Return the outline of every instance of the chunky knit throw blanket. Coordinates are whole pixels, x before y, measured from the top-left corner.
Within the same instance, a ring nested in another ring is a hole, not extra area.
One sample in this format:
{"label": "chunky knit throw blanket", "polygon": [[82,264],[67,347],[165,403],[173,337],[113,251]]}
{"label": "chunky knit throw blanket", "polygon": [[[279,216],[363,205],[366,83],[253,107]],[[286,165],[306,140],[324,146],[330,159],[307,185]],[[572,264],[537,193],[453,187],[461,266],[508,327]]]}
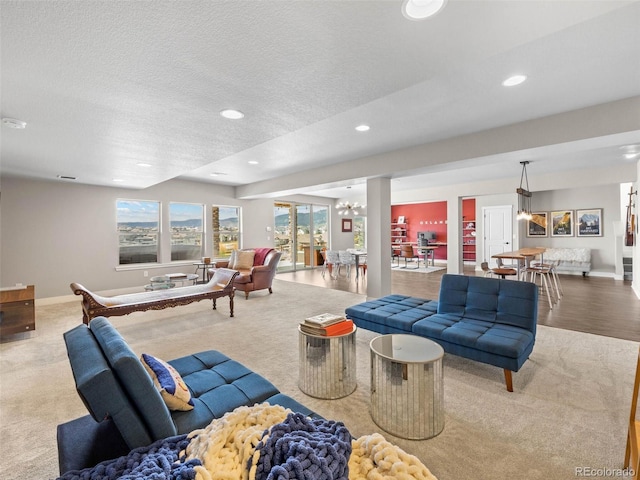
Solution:
{"label": "chunky knit throw blanket", "polygon": [[375,434],[353,439],[345,426],[340,422],[309,418],[286,409],[264,403],[250,407],[240,407],[211,422],[206,428],[156,442],[149,446],[133,450],[126,456],[102,463],[92,468],[65,474],[60,480],[271,480],[437,480],[417,457],[408,454],[398,447],[386,441],[382,435]]}

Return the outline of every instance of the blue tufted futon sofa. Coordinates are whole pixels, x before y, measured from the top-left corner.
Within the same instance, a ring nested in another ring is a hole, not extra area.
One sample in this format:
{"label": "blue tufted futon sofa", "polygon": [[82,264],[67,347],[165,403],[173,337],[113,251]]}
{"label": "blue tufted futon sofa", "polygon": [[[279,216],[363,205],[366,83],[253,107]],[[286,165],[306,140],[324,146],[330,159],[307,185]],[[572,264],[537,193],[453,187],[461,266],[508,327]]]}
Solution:
{"label": "blue tufted futon sofa", "polygon": [[119,333],[105,317],[96,317],[87,325],[83,324],[65,333],[64,339],[78,393],[91,414],[57,426],[57,436],[60,473],[90,467],[102,461],[125,455],[132,449],[148,445],[155,441],[205,427],[213,420],[240,406],[266,402],[279,405],[305,415],[316,416],[312,411],[293,399],[283,394],[269,381],[218,351],[210,350],[168,361],[179,373],[190,391],[195,408],[188,411],[170,411],[161,396],[139,358],[130,348]]}
{"label": "blue tufted futon sofa", "polygon": [[538,291],[535,283],[449,274],[445,274],[442,279],[438,301],[400,295],[390,295],[346,308],[346,315],[359,327],[384,334],[395,333],[409,333],[426,337],[438,343],[449,353],[503,368],[507,390],[512,392],[512,372],[517,372],[532,352],[535,341],[537,317]]}

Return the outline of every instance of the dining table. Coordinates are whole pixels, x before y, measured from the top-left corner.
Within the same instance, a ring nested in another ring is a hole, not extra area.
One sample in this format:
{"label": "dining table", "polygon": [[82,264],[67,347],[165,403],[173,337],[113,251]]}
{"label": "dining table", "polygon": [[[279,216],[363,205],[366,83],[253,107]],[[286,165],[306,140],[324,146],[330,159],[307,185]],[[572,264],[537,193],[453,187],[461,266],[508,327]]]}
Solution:
{"label": "dining table", "polygon": [[354,257],[355,259],[356,277],[355,277],[357,282],[359,276],[359,271],[360,261],[361,257],[366,259],[367,253],[367,251],[363,249],[347,249],[347,252],[351,253]]}
{"label": "dining table", "polygon": [[517,276],[519,280],[524,280],[524,275],[525,269],[529,267],[531,260],[540,254],[542,264],[543,255],[546,249],[542,247],[526,247],[514,251],[498,253],[491,256],[497,260],[498,268],[502,268],[502,260],[505,259],[515,260],[518,262],[518,266],[517,270],[518,274]]}

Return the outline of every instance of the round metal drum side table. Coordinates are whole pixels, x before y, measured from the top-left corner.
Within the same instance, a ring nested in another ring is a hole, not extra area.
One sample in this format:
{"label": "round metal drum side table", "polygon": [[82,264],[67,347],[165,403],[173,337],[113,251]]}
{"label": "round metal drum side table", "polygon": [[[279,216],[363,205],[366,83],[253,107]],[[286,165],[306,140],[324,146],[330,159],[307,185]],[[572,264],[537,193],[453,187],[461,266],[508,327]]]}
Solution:
{"label": "round metal drum side table", "polygon": [[374,338],[370,343],[371,359],[371,402],[370,411],[373,421],[384,430],[399,437],[409,439],[426,439],[438,435],[444,428],[444,404],[442,361],[444,350],[440,345],[428,339],[414,335],[390,334]]}
{"label": "round metal drum side table", "polygon": [[299,387],[301,391],[313,397],[325,399],[335,399],[344,397],[350,394],[355,390],[357,385],[356,376],[356,360],[355,333],[358,327],[354,326],[350,333],[334,336],[322,336],[305,333],[298,328],[299,334]]}

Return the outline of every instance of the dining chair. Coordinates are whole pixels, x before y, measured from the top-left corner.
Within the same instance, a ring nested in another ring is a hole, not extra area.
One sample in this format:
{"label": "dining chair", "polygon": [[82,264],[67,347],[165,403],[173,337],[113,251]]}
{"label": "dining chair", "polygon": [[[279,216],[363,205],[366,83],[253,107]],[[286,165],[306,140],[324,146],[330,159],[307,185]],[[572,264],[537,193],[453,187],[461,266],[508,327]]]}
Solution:
{"label": "dining chair", "polygon": [[[328,269],[331,278],[337,278],[340,262],[339,254],[338,251],[332,250],[325,250],[324,253],[325,260],[323,265],[322,276],[325,277],[325,273]],[[335,276],[333,275],[335,271]]]}
{"label": "dining chair", "polygon": [[392,263],[393,265],[393,260],[396,259],[396,266],[399,267],[400,265],[399,258],[399,254],[397,251],[397,249],[394,249],[392,246],[391,253],[391,257]]}
{"label": "dining chair", "polygon": [[412,245],[402,245],[400,252],[400,258],[404,258],[405,264],[404,268],[408,268],[407,264],[407,260],[410,259],[410,260],[417,259],[417,266],[413,269],[418,269],[419,267],[420,259],[419,255],[415,254],[414,250]]}
{"label": "dining chair", "polygon": [[355,258],[353,254],[347,251],[339,251],[339,259],[338,274],[340,268],[344,265],[346,269],[347,274],[347,278],[350,278],[352,266],[355,266]]}

